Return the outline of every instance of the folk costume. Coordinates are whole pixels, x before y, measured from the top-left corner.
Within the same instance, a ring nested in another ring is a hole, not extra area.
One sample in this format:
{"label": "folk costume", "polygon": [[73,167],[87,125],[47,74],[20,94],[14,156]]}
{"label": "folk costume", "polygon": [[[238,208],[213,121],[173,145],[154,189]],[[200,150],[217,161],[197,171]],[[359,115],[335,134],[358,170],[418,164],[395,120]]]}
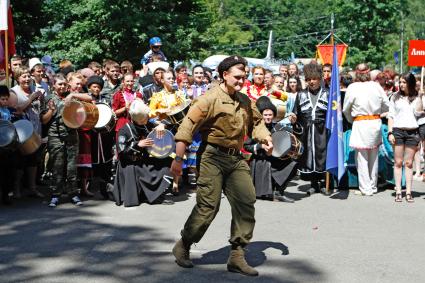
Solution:
{"label": "folk costume", "polygon": [[[303,133],[299,137],[304,146],[304,152],[298,160],[299,168],[301,172],[301,179],[310,180],[312,188],[316,191],[323,190],[321,182],[325,176],[327,140],[326,117],[328,102],[329,90],[320,87],[315,91],[311,91],[307,88],[299,92],[295,101],[293,112],[297,117],[297,122],[303,127]],[[319,65],[307,64],[304,70],[306,78],[321,78],[321,68]]]}
{"label": "folk costume", "polygon": [[145,139],[155,126],[153,123],[149,122],[145,125],[138,126],[132,122],[128,122],[118,133],[117,149],[119,158],[113,192],[116,204],[119,205],[123,204],[125,207],[136,206],[145,201],[149,203],[154,203],[164,192],[169,187],[170,183],[166,176],[170,176],[169,169],[170,160],[168,158],[164,159],[159,159],[150,157],[146,149],[138,146],[138,142],[142,139]]}
{"label": "folk costume", "polygon": [[359,180],[359,188],[362,193],[370,195],[377,191],[378,173],[378,151],[382,141],[381,129],[382,123],[380,115],[389,110],[389,101],[382,87],[376,82],[369,81],[365,82],[356,82],[349,85],[346,92],[344,101],[343,112],[348,121],[353,124],[349,142],[349,146],[355,150],[355,156],[356,164]]}
{"label": "folk costume", "polygon": [[[290,158],[282,159],[271,156],[267,156],[265,150],[261,148],[261,144],[250,138],[247,138],[244,143],[244,149],[252,154],[250,164],[251,170],[251,174],[255,188],[257,197],[261,197],[274,198],[274,196],[283,196],[286,187],[290,180],[295,176],[297,163]],[[276,108],[267,97],[262,98],[258,99],[256,105],[261,114],[264,110],[269,109],[273,111],[275,116],[277,112]],[[273,122],[268,124],[265,124],[268,130],[272,133],[280,129],[279,125]]]}

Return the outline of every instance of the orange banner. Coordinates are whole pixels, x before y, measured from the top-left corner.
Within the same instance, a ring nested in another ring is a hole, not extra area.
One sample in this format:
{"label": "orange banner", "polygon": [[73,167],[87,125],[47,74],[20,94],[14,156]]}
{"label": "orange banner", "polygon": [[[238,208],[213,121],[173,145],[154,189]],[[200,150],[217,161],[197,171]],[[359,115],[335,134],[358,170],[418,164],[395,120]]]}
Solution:
{"label": "orange banner", "polygon": [[[327,64],[327,63],[332,64],[333,56],[333,45],[329,44],[325,44],[321,45],[317,45],[317,51],[319,59],[320,60],[322,65]],[[342,44],[337,44],[336,47],[337,52],[338,56],[338,63],[341,67],[344,63],[346,58],[346,54],[348,47],[348,45]]]}
{"label": "orange banner", "polygon": [[408,66],[425,66],[425,40],[409,40],[408,59]]}

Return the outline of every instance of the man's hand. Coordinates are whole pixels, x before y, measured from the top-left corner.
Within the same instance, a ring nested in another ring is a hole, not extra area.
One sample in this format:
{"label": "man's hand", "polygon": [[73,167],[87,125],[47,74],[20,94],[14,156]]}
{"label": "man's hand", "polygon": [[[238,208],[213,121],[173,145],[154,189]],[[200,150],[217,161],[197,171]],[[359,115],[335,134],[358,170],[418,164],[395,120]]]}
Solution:
{"label": "man's hand", "polygon": [[42,92],[40,91],[35,91],[37,92],[33,92],[30,96],[30,100],[34,101],[35,100],[39,98],[42,94]]}
{"label": "man's hand", "polygon": [[173,160],[170,170],[174,177],[177,177],[182,175],[182,161],[179,161]]}
{"label": "man's hand", "polygon": [[266,145],[265,143],[263,149],[265,150],[267,155],[270,156],[271,156],[273,149],[273,145],[271,136],[268,136],[266,139]]}
{"label": "man's hand", "polygon": [[297,119],[297,117],[294,113],[290,113],[288,116],[289,121],[293,124],[296,123]]}
{"label": "man's hand", "polygon": [[149,147],[153,145],[153,140],[149,138],[141,140],[138,142],[138,146],[142,148],[147,147]]}
{"label": "man's hand", "polygon": [[165,125],[161,123],[159,125],[154,128],[154,129],[156,132],[156,136],[158,139],[162,139],[165,133]]}

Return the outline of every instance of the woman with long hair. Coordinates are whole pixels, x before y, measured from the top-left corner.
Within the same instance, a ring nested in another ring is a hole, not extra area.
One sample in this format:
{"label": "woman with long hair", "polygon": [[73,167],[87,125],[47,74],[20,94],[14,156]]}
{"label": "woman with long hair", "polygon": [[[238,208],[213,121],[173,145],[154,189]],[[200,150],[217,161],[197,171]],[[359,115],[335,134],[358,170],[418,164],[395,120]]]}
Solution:
{"label": "woman with long hair", "polygon": [[406,73],[400,76],[400,90],[391,98],[388,119],[388,138],[390,142],[394,147],[394,165],[395,187],[396,192],[395,201],[402,202],[402,193],[401,189],[402,175],[402,170],[403,162],[405,167],[406,189],[406,201],[410,203],[414,201],[411,190],[412,189],[413,163],[414,155],[418,149],[418,145],[420,140],[419,135],[417,117],[423,114],[422,94],[418,98],[418,93],[415,88],[416,84],[416,80],[413,74]]}

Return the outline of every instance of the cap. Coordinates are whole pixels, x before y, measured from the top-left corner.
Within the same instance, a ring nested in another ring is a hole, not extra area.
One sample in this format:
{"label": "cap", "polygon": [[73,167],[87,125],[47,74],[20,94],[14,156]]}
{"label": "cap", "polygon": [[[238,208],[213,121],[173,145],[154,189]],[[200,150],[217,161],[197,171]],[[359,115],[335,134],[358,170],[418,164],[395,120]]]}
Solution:
{"label": "cap", "polygon": [[34,58],[29,59],[29,68],[32,72],[32,70],[36,65],[42,65],[43,67],[43,65],[39,58],[34,57]]}
{"label": "cap", "polygon": [[233,55],[231,56],[226,58],[221,62],[220,63],[217,68],[219,73],[220,77],[223,78],[223,72],[228,70],[233,66],[240,64],[244,65],[245,66],[247,65],[247,61],[242,57],[237,55]]}

